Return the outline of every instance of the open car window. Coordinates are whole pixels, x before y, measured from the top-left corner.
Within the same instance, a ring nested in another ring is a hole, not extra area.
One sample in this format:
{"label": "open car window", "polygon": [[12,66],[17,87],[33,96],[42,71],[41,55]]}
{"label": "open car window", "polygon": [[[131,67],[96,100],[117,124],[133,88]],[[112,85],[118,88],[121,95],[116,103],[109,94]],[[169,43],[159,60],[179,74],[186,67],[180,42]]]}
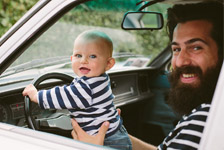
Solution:
{"label": "open car window", "polygon": [[[168,42],[168,39],[166,35],[165,29],[160,31],[151,31],[147,30],[141,31],[129,31],[121,29],[121,23],[124,13],[131,10],[137,10],[139,6],[135,6],[137,1],[129,2],[129,0],[119,1],[119,5],[113,1],[105,1],[97,0],[95,1],[91,1],[80,5],[74,8],[69,11],[35,41],[4,73],[3,76],[12,73],[20,72],[22,70],[38,69],[44,72],[52,68],[51,66],[69,68],[71,68],[70,63],[70,57],[72,54],[74,39],[82,32],[91,29],[97,29],[103,31],[111,37],[114,47],[113,57],[116,58],[116,65],[111,69],[120,69],[133,67],[134,68],[141,68],[148,67],[150,63],[166,46]],[[155,9],[159,9],[156,6]]]}

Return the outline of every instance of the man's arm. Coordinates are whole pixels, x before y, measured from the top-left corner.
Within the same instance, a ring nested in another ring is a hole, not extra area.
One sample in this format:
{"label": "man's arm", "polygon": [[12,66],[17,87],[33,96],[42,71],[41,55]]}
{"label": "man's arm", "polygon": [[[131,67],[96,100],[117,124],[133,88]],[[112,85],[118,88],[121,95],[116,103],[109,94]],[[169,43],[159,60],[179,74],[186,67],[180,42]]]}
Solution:
{"label": "man's arm", "polygon": [[130,140],[131,138],[132,146],[132,150],[157,150],[157,147],[154,146],[143,141],[140,141],[142,140],[135,138],[137,137],[134,137],[129,134]]}
{"label": "man's arm", "polygon": [[[109,122],[104,122],[101,127],[98,134],[94,136],[89,135],[81,128],[80,127],[77,122],[73,119],[70,121],[72,122],[73,130],[71,133],[74,139],[77,140],[84,142],[85,142],[98,145],[103,145],[104,141],[104,138],[107,131],[109,127]],[[128,136],[130,137],[132,144],[132,149],[135,150],[155,150],[158,148],[150,144],[144,142],[130,135]]]}

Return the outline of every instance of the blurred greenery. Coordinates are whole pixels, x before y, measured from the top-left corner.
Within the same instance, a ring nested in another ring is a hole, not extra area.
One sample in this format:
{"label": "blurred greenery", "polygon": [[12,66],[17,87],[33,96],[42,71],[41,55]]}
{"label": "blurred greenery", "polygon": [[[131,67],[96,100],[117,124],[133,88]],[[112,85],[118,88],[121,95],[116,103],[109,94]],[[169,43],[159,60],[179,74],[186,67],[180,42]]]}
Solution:
{"label": "blurred greenery", "polygon": [[34,5],[38,0],[1,0],[0,3],[0,38],[14,23],[15,25],[16,21],[20,19],[22,15]]}
{"label": "blurred greenery", "polygon": [[[0,3],[0,37],[14,24],[39,0],[1,0]],[[87,9],[92,9],[96,7],[96,6],[99,7],[108,9],[113,8],[113,9],[115,8],[110,6],[113,5],[117,7],[118,10],[122,5],[122,7],[126,5],[127,8],[131,6],[134,7],[136,2],[136,0],[131,0],[127,1],[119,0],[108,1],[102,0],[98,0],[97,3],[93,1],[94,2],[90,2],[90,7]],[[105,5],[105,1],[107,4],[109,5]],[[104,7],[107,6],[109,7]],[[85,15],[80,15],[83,16]],[[119,5],[120,3],[121,5]],[[102,5],[99,5],[100,4]],[[85,10],[85,7],[84,8]]]}
{"label": "blurred greenery", "polygon": [[[136,0],[108,0],[109,1],[101,0],[94,0],[96,1],[91,1],[77,7],[74,11],[70,11],[66,16],[64,16],[62,21],[78,24],[92,26],[99,26],[111,28],[120,29],[121,27],[121,21],[123,18],[124,13],[128,11],[137,10],[139,6],[136,6]],[[142,30],[128,31],[135,35],[138,46],[134,50],[132,44],[121,44],[116,46],[116,53],[123,52],[129,52],[135,54],[142,54],[146,56],[150,56],[151,60],[159,54],[167,45],[169,41],[166,31],[165,27],[161,30],[153,30],[155,31],[147,30]],[[166,16],[167,8],[170,6],[168,5],[155,4],[155,5],[148,7],[144,11],[158,11],[162,13],[164,17],[165,25],[166,21]],[[119,1],[121,4],[115,3]]]}
{"label": "blurred greenery", "polygon": [[[93,27],[93,26],[97,27],[99,26],[109,28],[117,29],[121,30],[121,23],[124,13],[128,11],[137,10],[142,5],[136,6],[136,2],[139,2],[139,0],[94,0],[86,3],[82,4],[68,12],[64,17],[60,19],[61,25],[66,22],[66,23],[83,26]],[[161,30],[157,30],[153,31],[148,30],[142,31],[139,30],[135,31],[124,31],[132,34],[130,35],[135,35],[136,41],[131,43],[127,38],[123,38],[127,44],[122,44],[122,42],[117,40],[121,40],[118,38],[114,38],[116,45],[115,45],[117,53],[124,52],[128,52],[134,54],[141,54],[145,56],[149,56],[151,60],[159,54],[166,46],[169,40],[166,34],[165,27]],[[23,16],[25,12],[31,8],[38,0],[1,0],[0,5],[0,37],[18,20]],[[63,50],[68,45],[73,45],[68,43],[68,42],[72,43],[73,39],[69,37],[74,37],[74,32],[69,31],[66,35],[64,29],[60,39],[67,39],[62,42],[60,46],[58,41],[51,45],[55,45],[55,49],[63,46]],[[149,7],[144,11],[158,11],[162,12],[165,17],[166,15],[166,10],[168,6],[164,5],[154,5]],[[46,47],[43,42],[51,41],[50,38],[56,38],[53,33],[56,31],[58,32],[62,30],[57,29],[52,33],[52,37],[47,36],[41,43],[41,47],[34,44],[33,43],[33,47],[38,47],[35,49],[40,49],[44,46],[46,52]],[[69,29],[73,29],[72,25]],[[48,55],[52,56],[52,52]],[[28,56],[24,56],[24,60]],[[50,44],[49,42],[45,44],[46,45]],[[68,36],[69,33],[73,35]],[[70,53],[70,46],[68,49]],[[121,36],[120,34],[115,36]],[[46,55],[46,53],[43,54]]]}

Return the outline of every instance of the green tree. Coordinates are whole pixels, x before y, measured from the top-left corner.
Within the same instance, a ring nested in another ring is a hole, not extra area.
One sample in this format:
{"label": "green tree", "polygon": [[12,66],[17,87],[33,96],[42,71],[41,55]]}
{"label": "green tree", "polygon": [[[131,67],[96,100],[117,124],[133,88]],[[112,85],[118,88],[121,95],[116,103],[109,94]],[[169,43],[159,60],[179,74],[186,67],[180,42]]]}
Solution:
{"label": "green tree", "polygon": [[23,16],[25,12],[31,8],[38,0],[1,0],[0,5],[0,37],[17,21]]}

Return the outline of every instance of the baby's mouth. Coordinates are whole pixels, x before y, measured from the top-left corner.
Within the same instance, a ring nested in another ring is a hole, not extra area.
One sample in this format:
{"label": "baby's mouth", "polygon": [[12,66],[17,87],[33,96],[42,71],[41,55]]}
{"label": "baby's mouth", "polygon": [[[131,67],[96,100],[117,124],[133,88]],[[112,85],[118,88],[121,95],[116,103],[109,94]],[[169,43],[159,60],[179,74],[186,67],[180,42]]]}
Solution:
{"label": "baby's mouth", "polygon": [[89,69],[85,67],[80,67],[79,69],[82,74],[88,74],[90,70],[91,69]]}

